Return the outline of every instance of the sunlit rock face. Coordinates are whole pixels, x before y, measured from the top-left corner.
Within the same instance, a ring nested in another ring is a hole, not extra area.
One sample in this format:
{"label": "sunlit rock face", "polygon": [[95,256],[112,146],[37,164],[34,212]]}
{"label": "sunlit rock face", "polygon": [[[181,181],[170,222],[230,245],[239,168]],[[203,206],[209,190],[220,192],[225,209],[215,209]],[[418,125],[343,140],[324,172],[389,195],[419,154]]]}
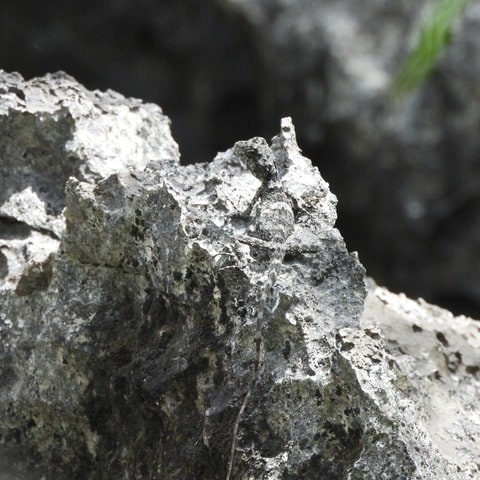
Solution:
{"label": "sunlit rock face", "polygon": [[[300,152],[291,118],[281,119],[279,133],[269,142],[261,138],[239,141],[207,163],[181,167],[168,120],[159,107],[110,92],[90,92],[65,73],[25,81],[16,74],[0,73],[0,243],[0,424],[1,452],[0,471],[5,478],[96,478],[209,479],[276,478],[474,478],[478,475],[475,414],[467,422],[461,412],[475,412],[478,390],[475,322],[370,286],[367,298],[363,268],[354,252],[350,254],[336,225],[336,199],[317,169]],[[458,396],[445,401],[454,385]]]}

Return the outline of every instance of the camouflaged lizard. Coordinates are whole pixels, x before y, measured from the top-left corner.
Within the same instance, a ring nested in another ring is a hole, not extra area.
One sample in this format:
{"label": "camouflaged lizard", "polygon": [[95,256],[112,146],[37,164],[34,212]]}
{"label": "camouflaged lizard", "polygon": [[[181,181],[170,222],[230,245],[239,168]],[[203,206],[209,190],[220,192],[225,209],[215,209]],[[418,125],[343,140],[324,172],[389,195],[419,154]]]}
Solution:
{"label": "camouflaged lizard", "polygon": [[286,247],[286,241],[294,229],[295,220],[291,200],[283,188],[274,153],[263,138],[256,137],[248,141],[236,143],[234,149],[236,156],[240,158],[251,172],[262,182],[246,213],[249,218],[254,210],[253,220],[254,237],[247,237],[240,240],[254,245],[263,243],[266,248],[272,252],[270,258],[265,281],[258,302],[256,317],[255,348],[255,360],[254,371],[236,418],[232,433],[232,439],[226,480],[230,480],[233,470],[238,438],[238,430],[251,395],[259,379],[264,367],[263,336],[263,329],[265,322],[265,318],[279,272],[284,259]]}

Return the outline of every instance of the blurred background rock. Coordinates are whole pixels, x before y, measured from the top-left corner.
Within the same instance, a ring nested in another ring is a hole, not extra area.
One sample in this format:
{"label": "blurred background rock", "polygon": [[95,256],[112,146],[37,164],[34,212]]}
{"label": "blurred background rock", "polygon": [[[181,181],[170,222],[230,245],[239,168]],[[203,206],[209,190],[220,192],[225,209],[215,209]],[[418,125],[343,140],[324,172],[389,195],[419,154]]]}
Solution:
{"label": "blurred background rock", "polygon": [[236,140],[259,135],[269,138],[278,130],[280,116],[292,115],[303,151],[316,164],[339,198],[339,227],[350,250],[358,250],[370,276],[395,291],[404,291],[412,297],[421,296],[456,312],[480,317],[480,273],[478,257],[480,232],[480,4],[472,1],[455,23],[453,38],[431,75],[413,94],[392,100],[392,82],[435,2],[428,0],[170,0],[53,1],[3,1],[0,19],[0,69],[19,72],[27,78],[63,69],[90,89],[111,89],[160,104],[173,123],[173,133],[181,148],[183,163],[210,161],[217,152],[231,147]]}

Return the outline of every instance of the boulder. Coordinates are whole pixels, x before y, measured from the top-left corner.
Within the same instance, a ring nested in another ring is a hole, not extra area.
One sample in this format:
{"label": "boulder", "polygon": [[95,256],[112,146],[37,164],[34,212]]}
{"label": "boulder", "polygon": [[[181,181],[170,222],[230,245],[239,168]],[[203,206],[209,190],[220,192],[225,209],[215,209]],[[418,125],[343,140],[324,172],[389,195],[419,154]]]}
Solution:
{"label": "boulder", "polygon": [[63,73],[28,80],[2,71],[0,75],[1,169],[0,233],[1,271],[0,298],[0,471],[4,478],[143,479],[218,479],[381,478],[462,479],[478,477],[478,454],[474,445],[480,431],[475,419],[479,363],[476,350],[480,336],[474,321],[387,292],[366,281],[357,254],[349,252],[336,226],[336,199],[316,167],[300,152],[291,118],[281,120],[280,131],[270,143],[260,137],[239,141],[208,163],[182,166],[168,119],[157,106],[111,92],[91,92]]}
{"label": "boulder", "polygon": [[400,2],[380,2],[376,0],[207,0],[174,0],[103,3],[72,0],[68,2],[22,0],[5,4],[0,21],[4,41],[1,46],[2,68],[19,71],[30,77],[61,69],[71,73],[88,88],[112,89],[161,104],[173,122],[173,133],[182,146],[182,157],[189,163],[209,161],[218,150],[225,150],[240,138],[274,135],[280,116],[291,116],[297,126],[300,144],[339,196],[339,226],[344,236],[377,280],[395,290],[422,296],[455,311],[480,317],[480,279],[476,258],[480,237],[478,184],[480,144],[478,137],[480,91],[478,87],[480,8],[472,1],[453,25],[451,41],[429,79],[410,98],[392,99],[392,84],[410,48],[415,44],[423,20],[432,13],[433,0],[404,0]]}

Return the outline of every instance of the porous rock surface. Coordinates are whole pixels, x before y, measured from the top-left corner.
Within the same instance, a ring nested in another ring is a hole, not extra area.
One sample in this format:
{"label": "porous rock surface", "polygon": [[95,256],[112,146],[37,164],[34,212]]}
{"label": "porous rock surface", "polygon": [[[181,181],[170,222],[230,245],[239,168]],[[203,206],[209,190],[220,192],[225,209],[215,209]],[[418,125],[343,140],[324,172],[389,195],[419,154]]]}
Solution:
{"label": "porous rock surface", "polygon": [[245,18],[262,55],[264,87],[276,112],[287,111],[295,120],[302,143],[312,155],[340,198],[339,209],[343,234],[360,253],[371,274],[396,290],[422,296],[462,313],[469,312],[478,317],[480,302],[480,276],[476,259],[480,233],[478,188],[480,143],[478,134],[480,89],[478,83],[480,40],[477,33],[480,25],[480,5],[469,1],[464,13],[452,25],[452,39],[429,78],[409,97],[395,98],[392,91],[393,83],[408,52],[417,41],[422,23],[428,18],[437,2],[429,0],[404,0],[397,2],[370,0],[305,0],[300,2],[281,0],[221,0]]}
{"label": "porous rock surface", "polygon": [[[25,81],[18,75],[0,72],[0,275],[0,472],[4,478],[146,479],[224,479],[232,460],[232,479],[474,478],[478,473],[476,408],[479,334],[475,322],[393,295],[372,285],[366,301],[364,271],[355,254],[349,253],[335,225],[336,199],[321,176],[299,150],[291,120],[283,118],[280,132],[269,145],[260,138],[238,143],[209,163],[181,167],[177,146],[170,134],[169,121],[158,107],[109,92],[90,92],[63,73]],[[263,355],[258,381],[252,383],[257,361],[255,338],[261,298],[279,247],[268,236],[275,227],[269,220],[277,212],[265,186],[244,159],[257,161],[274,159],[282,192],[289,200],[292,225],[282,247],[286,249],[262,325]],[[235,456],[230,457],[235,421],[250,384],[253,388],[237,433]]]}
{"label": "porous rock surface", "polygon": [[270,137],[275,131],[278,119],[287,114],[294,119],[300,143],[339,196],[339,227],[350,248],[358,250],[371,275],[396,291],[402,291],[480,318],[480,278],[477,255],[480,233],[479,211],[480,101],[479,75],[480,69],[480,2],[471,1],[453,26],[451,41],[429,79],[410,97],[392,103],[391,85],[406,55],[418,37],[422,21],[429,16],[437,0],[380,1],[376,0],[183,0],[98,2],[43,0],[6,1],[0,19],[3,42],[0,47],[3,68],[22,71],[29,77],[60,69],[67,70],[91,88],[111,88],[158,103],[167,110],[186,162],[210,161],[216,151],[226,149],[239,139],[259,135]]}

